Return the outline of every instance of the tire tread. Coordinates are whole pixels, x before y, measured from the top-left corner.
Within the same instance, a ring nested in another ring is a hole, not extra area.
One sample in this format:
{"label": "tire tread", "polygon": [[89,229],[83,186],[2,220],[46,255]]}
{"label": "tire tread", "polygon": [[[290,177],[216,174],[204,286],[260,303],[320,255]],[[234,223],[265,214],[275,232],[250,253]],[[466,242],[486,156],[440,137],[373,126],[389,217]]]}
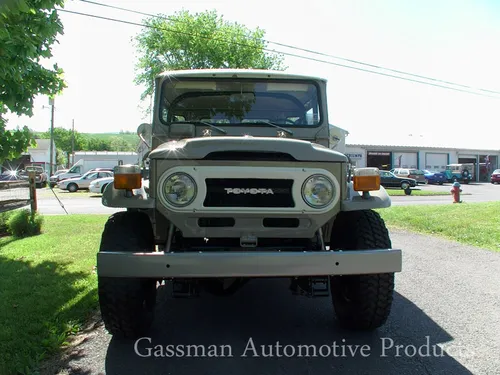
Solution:
{"label": "tire tread", "polygon": [[[117,338],[135,338],[145,333],[149,328],[154,318],[154,308],[156,301],[156,280],[149,279],[98,277],[98,291],[101,314],[106,330]],[[101,240],[100,251],[145,252],[152,252],[154,248],[154,237],[150,220],[146,214],[139,212],[120,212],[111,216],[106,223]],[[143,306],[145,299],[147,307]]]}
{"label": "tire tread", "polygon": [[[358,330],[373,330],[385,324],[390,314],[393,300],[394,282],[394,273],[384,273],[380,274],[337,276],[331,277],[332,288],[339,287],[341,280],[348,280],[356,285],[356,291],[355,300],[351,305],[347,306],[340,301],[339,291],[332,289],[332,298],[337,317],[342,325],[348,328]],[[383,220],[377,212],[370,210],[343,212],[338,215],[332,231],[332,242],[337,244],[333,248],[349,250],[382,249],[390,249],[392,245],[388,231]]]}

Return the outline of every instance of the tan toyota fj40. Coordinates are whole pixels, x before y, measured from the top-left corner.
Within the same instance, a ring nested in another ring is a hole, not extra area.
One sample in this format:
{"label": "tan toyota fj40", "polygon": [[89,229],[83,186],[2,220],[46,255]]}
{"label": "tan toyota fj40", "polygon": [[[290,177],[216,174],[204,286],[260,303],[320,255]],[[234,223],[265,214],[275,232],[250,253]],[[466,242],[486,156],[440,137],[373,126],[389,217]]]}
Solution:
{"label": "tan toyota fj40", "polygon": [[108,331],[118,337],[133,338],[145,334],[153,320],[158,282],[172,282],[173,297],[198,296],[199,291],[228,296],[252,278],[274,277],[289,278],[292,292],[312,297],[331,297],[336,317],[341,325],[353,329],[371,330],[382,326],[389,316],[393,299],[394,273],[402,271],[402,250],[392,249],[390,237],[383,221],[374,209],[390,207],[390,199],[381,184],[377,168],[351,168],[348,157],[332,148],[328,115],[326,80],[309,76],[292,75],[284,72],[253,70],[192,70],[168,72],[156,78],[153,123],[141,125],[137,132],[150,149],[143,159],[149,161],[149,179],[146,191],[139,164],[115,166],[114,182],[105,189],[102,199],[104,206],[126,208],[110,217],[105,226],[97,258],[98,290],[102,317]]}

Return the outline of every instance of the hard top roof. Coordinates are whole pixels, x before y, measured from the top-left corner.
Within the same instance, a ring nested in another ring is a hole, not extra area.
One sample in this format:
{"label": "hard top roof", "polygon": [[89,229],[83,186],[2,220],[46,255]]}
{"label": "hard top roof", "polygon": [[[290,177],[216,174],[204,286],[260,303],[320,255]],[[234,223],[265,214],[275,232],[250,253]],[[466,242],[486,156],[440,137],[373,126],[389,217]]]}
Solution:
{"label": "hard top roof", "polygon": [[313,76],[290,73],[274,70],[250,69],[194,69],[192,70],[180,70],[166,71],[156,77],[166,78],[167,76],[171,78],[179,77],[216,78],[261,78],[284,79],[318,80],[319,81],[328,82],[325,78]]}

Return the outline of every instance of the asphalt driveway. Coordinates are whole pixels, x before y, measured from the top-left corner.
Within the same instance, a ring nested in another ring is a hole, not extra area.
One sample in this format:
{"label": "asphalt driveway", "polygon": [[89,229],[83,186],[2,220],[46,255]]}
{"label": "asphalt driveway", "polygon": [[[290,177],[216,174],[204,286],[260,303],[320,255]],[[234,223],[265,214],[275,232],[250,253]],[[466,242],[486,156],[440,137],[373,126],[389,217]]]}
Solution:
{"label": "asphalt driveway", "polygon": [[[372,334],[353,333],[342,330],[335,324],[331,303],[328,298],[311,300],[290,295],[285,280],[262,280],[249,283],[237,294],[228,298],[218,298],[207,295],[191,300],[171,300],[167,287],[161,287],[156,320],[149,339],[143,340],[135,352],[133,341],[121,342],[112,339],[100,325],[80,337],[82,341],[63,358],[51,363],[41,374],[105,374],[116,375],[135,374],[220,374],[399,374],[500,374],[500,254],[431,237],[398,231],[392,231],[393,247],[404,249],[404,271],[398,275],[393,312],[386,326]],[[167,345],[201,345],[208,350],[210,345],[218,345],[217,357],[154,357],[154,351],[148,356],[148,348],[160,345],[164,355],[168,355]],[[318,350],[324,345],[329,345],[331,349],[323,348],[316,358],[302,350],[302,357],[297,356],[299,345],[312,345]],[[260,345],[274,345],[273,357],[263,357]],[[291,345],[286,353],[296,350],[295,356],[287,357],[282,349],[286,345]],[[334,353],[332,346],[335,341],[337,346]]]}

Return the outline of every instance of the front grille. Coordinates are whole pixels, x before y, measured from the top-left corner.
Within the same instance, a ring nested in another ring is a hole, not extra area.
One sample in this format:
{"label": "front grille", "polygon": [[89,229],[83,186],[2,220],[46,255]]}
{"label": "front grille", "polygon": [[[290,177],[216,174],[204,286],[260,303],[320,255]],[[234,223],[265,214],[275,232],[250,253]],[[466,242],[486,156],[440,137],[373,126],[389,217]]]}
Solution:
{"label": "front grille", "polygon": [[232,178],[224,179],[210,178],[205,180],[207,189],[207,193],[204,203],[204,207],[263,207],[288,208],[295,207],[292,192],[293,180],[275,179],[240,179]]}

